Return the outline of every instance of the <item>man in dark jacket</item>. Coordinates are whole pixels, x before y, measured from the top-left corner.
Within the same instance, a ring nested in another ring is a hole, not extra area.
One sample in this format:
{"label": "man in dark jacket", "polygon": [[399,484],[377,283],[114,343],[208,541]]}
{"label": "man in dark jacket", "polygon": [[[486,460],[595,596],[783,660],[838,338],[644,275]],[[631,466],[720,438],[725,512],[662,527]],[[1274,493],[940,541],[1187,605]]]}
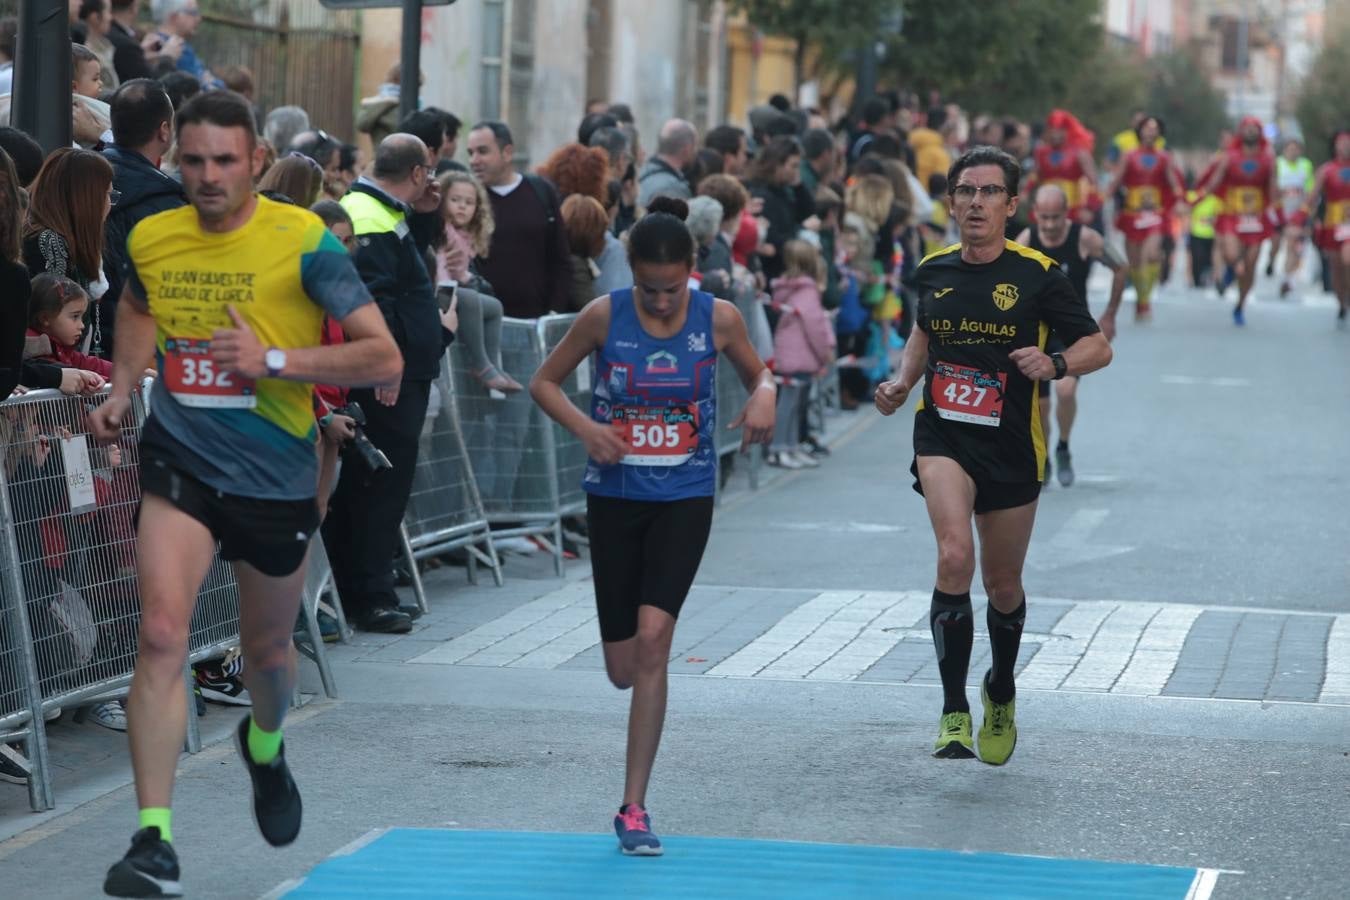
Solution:
{"label": "man in dark jacket", "polygon": [[122,292],[126,259],[126,241],[133,227],[148,216],[184,205],[187,201],[181,185],[158,168],[160,160],[172,144],[174,112],[170,99],[160,84],[150,79],[139,78],[122,83],[110,102],[110,114],[114,143],[103,151],[114,169],[113,188],[119,195],[105,223],[104,271],[110,286],[100,301],[102,328],[107,349],[112,350],[116,307]]}
{"label": "man in dark jacket", "polygon": [[373,471],[354,457],[344,465],[322,529],[336,585],[348,616],[363,630],[403,634],[411,630],[411,610],[401,610],[394,588],[393,565],[399,546],[399,530],[410,495],[432,382],[439,374],[441,356],[454,335],[441,325],[432,279],[407,224],[409,213],[440,204],[432,175],[434,160],[419,137],[397,132],[384,139],[376,149],[372,174],[358,179],[340,203],[352,219],[358,248],[353,259],[359,274],[376,301],[404,357],[402,383],[371,389],[353,389],[348,396],[366,413],[366,435],[387,457],[393,468]]}
{"label": "man in dark jacket", "polygon": [[[121,84],[135,78],[153,78],[153,72],[147,60],[145,51],[135,29],[135,25],[138,14],[139,0],[110,0],[112,19],[107,38],[114,48],[113,67]],[[161,48],[161,52],[166,49],[172,53],[174,48]]]}

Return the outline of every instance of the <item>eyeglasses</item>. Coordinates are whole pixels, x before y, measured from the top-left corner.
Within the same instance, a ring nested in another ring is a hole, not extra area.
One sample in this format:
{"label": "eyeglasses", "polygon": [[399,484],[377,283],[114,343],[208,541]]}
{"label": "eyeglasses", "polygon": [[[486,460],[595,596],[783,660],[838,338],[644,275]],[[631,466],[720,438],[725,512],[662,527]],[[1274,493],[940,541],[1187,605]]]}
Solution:
{"label": "eyeglasses", "polygon": [[1008,193],[1007,189],[1004,185],[992,184],[981,185],[959,184],[953,187],[951,193],[957,199],[968,201],[972,199],[977,192],[984,198],[991,200]]}

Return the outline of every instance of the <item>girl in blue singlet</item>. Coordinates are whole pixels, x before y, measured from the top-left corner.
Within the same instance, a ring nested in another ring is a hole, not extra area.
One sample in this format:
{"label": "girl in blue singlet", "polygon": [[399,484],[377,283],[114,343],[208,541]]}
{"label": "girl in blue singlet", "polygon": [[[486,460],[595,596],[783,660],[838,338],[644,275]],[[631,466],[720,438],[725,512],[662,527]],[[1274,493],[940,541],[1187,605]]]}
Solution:
{"label": "girl in blue singlet", "polygon": [[[742,449],[772,440],[776,399],[773,378],[752,347],[737,307],[688,286],[697,247],[683,221],[689,210],[683,201],[659,197],[629,235],[629,256],[636,285],[590,302],[531,381],[531,394],[544,412],[583,441],[590,458],[582,482],[588,496],[588,533],[599,623],[608,677],[618,689],[633,688],[624,795],[614,826],[625,855],[661,855],[661,843],[651,830],[645,797],[663,726],[667,693],[667,666],[677,617],[697,571],[710,532],[717,468],[714,440],[719,352],[725,356],[751,395],[746,405],[726,427],[743,427]],[[594,353],[596,368],[591,409],[585,413],[572,404],[560,387],[565,378]]]}

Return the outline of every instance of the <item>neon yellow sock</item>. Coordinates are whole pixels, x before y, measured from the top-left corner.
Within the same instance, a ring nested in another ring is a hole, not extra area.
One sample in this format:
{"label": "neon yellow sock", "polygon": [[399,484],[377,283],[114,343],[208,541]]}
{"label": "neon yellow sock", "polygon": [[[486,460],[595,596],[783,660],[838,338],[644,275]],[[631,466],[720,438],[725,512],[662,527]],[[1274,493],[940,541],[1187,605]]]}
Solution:
{"label": "neon yellow sock", "polygon": [[160,838],[166,842],[172,842],[171,822],[172,812],[170,808],[141,808],[139,812],[139,828],[157,827],[159,831]]}
{"label": "neon yellow sock", "polygon": [[1138,276],[1135,281],[1138,309],[1148,309],[1151,304],[1151,295],[1160,271],[1160,266],[1156,264],[1147,264],[1137,270]]}
{"label": "neon yellow sock", "polygon": [[250,715],[250,721],[247,738],[248,753],[254,762],[261,765],[267,765],[279,755],[283,737],[280,729],[274,732],[269,732],[262,730]]}

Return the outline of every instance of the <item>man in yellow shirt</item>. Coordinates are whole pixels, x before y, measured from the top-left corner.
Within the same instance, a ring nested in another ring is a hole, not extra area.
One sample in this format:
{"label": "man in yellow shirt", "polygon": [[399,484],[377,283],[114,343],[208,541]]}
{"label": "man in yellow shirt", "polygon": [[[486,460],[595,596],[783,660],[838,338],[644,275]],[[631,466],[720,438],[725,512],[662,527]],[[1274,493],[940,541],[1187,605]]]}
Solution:
{"label": "man in yellow shirt", "polygon": [[[176,122],[182,181],[191,205],[146,217],[129,234],[127,283],[119,307],[112,393],[91,415],[92,430],[102,442],[116,441],[132,407],[132,390],[152,358],[160,371],[140,440],[142,501],[138,526],[138,573],[142,606],[138,656],[127,705],[140,823],[127,855],[108,871],[103,890],[116,897],[181,896],[179,869],[172,843],[170,799],[187,716],[183,669],[196,596],[218,549],[239,582],[240,636],[252,709],[236,730],[238,751],[252,779],[254,816],[265,839],[275,847],[292,843],[301,825],[301,798],[286,764],[281,728],[296,677],[291,636],[303,588],[305,554],[318,521],[313,383],[360,385],[397,381],[403,368],[399,350],[343,248],[312,212],[259,197],[252,188],[263,161],[250,104],[232,91],[201,93],[180,110]],[[339,320],[350,340],[342,345],[319,346],[323,315]]]}

